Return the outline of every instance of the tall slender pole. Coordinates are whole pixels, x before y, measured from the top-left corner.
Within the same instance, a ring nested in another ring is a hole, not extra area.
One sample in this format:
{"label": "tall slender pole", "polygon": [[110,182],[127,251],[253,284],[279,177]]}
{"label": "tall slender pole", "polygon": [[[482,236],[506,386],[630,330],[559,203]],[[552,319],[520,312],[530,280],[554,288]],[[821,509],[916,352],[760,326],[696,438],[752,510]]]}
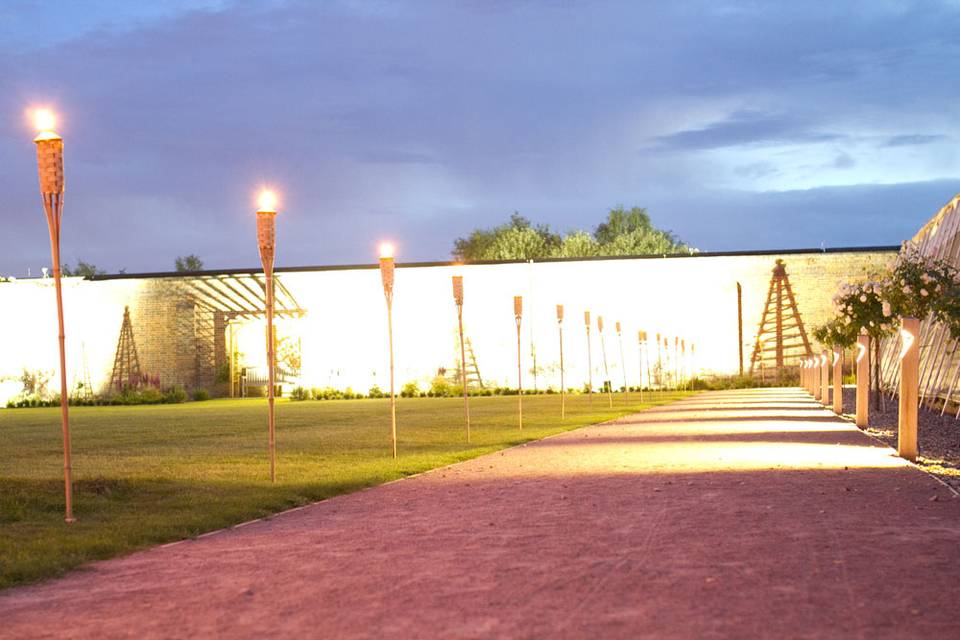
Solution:
{"label": "tall slender pole", "polygon": [[619,344],[619,348],[621,359],[621,365],[623,376],[625,400],[629,403],[629,388],[627,382],[627,376],[625,364],[621,328],[621,323],[616,320],[615,326]]}
{"label": "tall slender pole", "polygon": [[657,379],[658,386],[662,391],[663,385],[663,366],[661,346],[661,336],[659,332],[655,334],[657,346],[657,365],[656,370],[658,374]]}
{"label": "tall slender pole", "polygon": [[394,277],[394,264],[393,249],[391,245],[385,244],[381,247],[380,266],[381,278],[386,302],[388,331],[389,355],[390,399],[392,447],[393,458],[397,459],[397,440],[396,409],[393,336],[392,325],[392,308]]}
{"label": "tall slender pole", "polygon": [[514,296],[514,310],[517,335],[517,362],[518,384],[518,422],[519,430],[522,431],[523,419],[523,410],[522,403],[523,389],[522,385],[521,334],[522,306],[522,296]]}
{"label": "tall slender pole", "polygon": [[467,443],[471,443],[469,399],[466,374],[465,342],[464,338],[463,321],[463,301],[464,297],[463,280],[463,276],[455,274],[452,278],[453,294],[457,311],[459,333],[461,354],[461,380],[463,391]]}
{"label": "tall slender pole", "polygon": [[[644,365],[643,350],[646,337],[645,331],[638,331],[638,371],[640,394],[640,402],[643,403],[644,399]],[[647,381],[649,384],[649,373],[648,371]]]}
{"label": "tall slender pole", "polygon": [[557,304],[556,308],[559,336],[560,364],[560,384],[561,406],[561,419],[565,419],[565,378],[563,346],[563,328],[564,308],[562,304]]}
{"label": "tall slender pole", "polygon": [[586,336],[586,340],[588,360],[588,382],[587,386],[588,390],[588,399],[592,405],[593,388],[592,381],[592,352],[590,335],[591,327],[591,322],[590,311],[584,311],[584,317]]}
{"label": "tall slender pole", "polygon": [[62,295],[60,244],[60,233],[62,216],[64,187],[63,158],[63,139],[51,130],[54,125],[52,113],[39,111],[36,116],[39,133],[35,139],[40,190],[50,238],[57,310],[61,392],[60,397],[64,468],[65,519],[67,523],[75,522],[72,500],[72,451],[69,418],[69,391],[67,383],[65,348],[65,328]]}
{"label": "tall slender pole", "polygon": [[737,294],[738,331],[739,374],[742,378],[743,375],[743,364],[744,360],[743,355],[743,323],[742,300],[742,287],[740,282],[736,282]]}
{"label": "tall slender pole", "polygon": [[673,387],[675,390],[680,389],[680,338],[674,336],[673,341]]}
{"label": "tall slender pole", "polygon": [[608,363],[605,349],[604,332],[604,324],[602,315],[597,317],[598,331],[600,336],[602,353],[604,368],[604,385],[607,387],[610,409],[613,405],[612,388],[612,382],[609,375]]}
{"label": "tall slender pole", "polygon": [[257,213],[257,227],[258,243],[265,276],[266,324],[266,343],[268,374],[268,444],[270,463],[270,481],[276,483],[275,396],[275,372],[276,366],[275,355],[274,312],[274,284],[273,273],[275,249],[275,238],[276,198],[271,192],[263,192],[260,198],[260,207]]}

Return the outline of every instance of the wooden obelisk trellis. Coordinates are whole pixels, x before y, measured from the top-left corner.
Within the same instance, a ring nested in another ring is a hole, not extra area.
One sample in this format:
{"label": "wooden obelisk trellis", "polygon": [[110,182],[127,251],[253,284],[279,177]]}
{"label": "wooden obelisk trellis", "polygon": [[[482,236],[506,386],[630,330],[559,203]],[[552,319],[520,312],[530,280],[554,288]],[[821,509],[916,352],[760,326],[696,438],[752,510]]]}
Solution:
{"label": "wooden obelisk trellis", "polygon": [[136,386],[141,381],[141,370],[133,333],[131,320],[128,307],[125,307],[122,325],[118,342],[110,385],[110,391],[121,391],[128,386]]}
{"label": "wooden obelisk trellis", "polygon": [[761,366],[766,369],[774,368],[778,376],[782,374],[787,357],[811,356],[812,352],[788,277],[784,262],[778,258],[774,267],[766,303],[760,323],[750,365],[750,373],[753,374],[755,368]]}

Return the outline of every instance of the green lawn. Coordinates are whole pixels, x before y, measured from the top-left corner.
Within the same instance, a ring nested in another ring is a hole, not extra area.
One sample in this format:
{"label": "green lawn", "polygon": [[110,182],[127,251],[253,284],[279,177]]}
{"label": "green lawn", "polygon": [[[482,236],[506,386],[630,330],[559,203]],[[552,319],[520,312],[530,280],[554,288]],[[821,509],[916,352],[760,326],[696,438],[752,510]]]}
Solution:
{"label": "green lawn", "polygon": [[517,432],[516,396],[471,398],[472,445],[465,442],[461,399],[398,399],[398,461],[390,457],[388,400],[278,402],[277,408],[278,480],[274,486],[269,481],[265,400],[218,400],[177,405],[126,407],[79,407],[72,410],[76,524],[63,523],[62,449],[58,409],[0,410],[0,588],[58,575],[90,560],[106,558],[147,546],[177,540],[458,461],[677,399],[686,393],[647,393],[644,405],[633,392],[628,401],[618,394],[610,410],[605,395],[568,397],[566,421],[559,420],[559,396],[525,396],[524,431]]}

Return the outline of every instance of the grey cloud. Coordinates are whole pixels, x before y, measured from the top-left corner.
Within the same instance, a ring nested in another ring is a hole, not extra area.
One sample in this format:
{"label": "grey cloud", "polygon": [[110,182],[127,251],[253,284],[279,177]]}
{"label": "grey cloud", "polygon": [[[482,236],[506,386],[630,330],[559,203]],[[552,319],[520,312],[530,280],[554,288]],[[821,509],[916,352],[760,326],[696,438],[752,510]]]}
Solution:
{"label": "grey cloud", "polygon": [[[175,255],[197,251],[211,267],[257,264],[250,217],[251,193],[261,181],[274,181],[284,197],[278,261],[288,265],[369,260],[378,234],[391,235],[407,252],[404,259],[446,258],[452,239],[476,226],[501,222],[514,210],[561,228],[590,227],[615,203],[647,205],[656,221],[705,249],[780,242],[779,226],[761,225],[738,241],[714,226],[714,209],[736,218],[740,206],[766,221],[797,212],[793,199],[704,190],[700,183],[716,168],[703,162],[698,150],[786,141],[797,143],[837,142],[859,123],[924,122],[958,99],[952,70],[960,66],[957,9],[868,2],[826,4],[813,11],[802,4],[545,2],[499,3],[304,2],[234,3],[213,11],[180,11],[172,18],[144,20],[122,29],[61,37],[23,54],[0,32],[0,167],[0,272],[16,272],[49,261],[45,227],[39,209],[31,138],[20,117],[25,104],[50,98],[65,114],[68,196],[64,222],[64,250],[71,261],[81,257],[111,269],[148,270],[167,267]],[[816,206],[832,211],[828,195],[842,200],[848,211],[885,210],[891,218],[874,220],[865,243],[893,241],[903,232],[903,218],[887,205],[878,209],[872,191],[826,192]],[[763,105],[708,125],[660,120],[655,114],[694,105],[720,114],[731,105]],[[807,244],[820,230],[807,214],[785,225],[798,243]],[[759,177],[777,169],[761,161],[733,168],[733,175]],[[61,6],[63,25],[83,3]],[[694,192],[710,200],[709,208],[687,201]],[[36,23],[24,13],[15,25]],[[646,138],[658,143],[636,153]]]}
{"label": "grey cloud", "polygon": [[941,134],[929,135],[931,134],[904,134],[890,137],[883,142],[882,146],[888,147],[911,146],[916,146],[929,144],[947,139],[948,136]]}
{"label": "grey cloud", "polygon": [[842,134],[812,130],[807,122],[790,116],[769,114],[755,111],[739,111],[722,121],[713,123],[703,128],[682,131],[655,138],[655,145],[661,148],[684,151],[701,150],[744,145],[791,143],[816,143],[843,139]]}

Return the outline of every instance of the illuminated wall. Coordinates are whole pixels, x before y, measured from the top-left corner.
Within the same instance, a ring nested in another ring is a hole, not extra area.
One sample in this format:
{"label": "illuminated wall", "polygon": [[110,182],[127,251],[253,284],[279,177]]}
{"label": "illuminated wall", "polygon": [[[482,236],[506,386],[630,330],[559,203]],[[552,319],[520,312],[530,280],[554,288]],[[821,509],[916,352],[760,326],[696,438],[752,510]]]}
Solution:
{"label": "illuminated wall", "polygon": [[[534,388],[533,362],[536,358],[538,389],[559,384],[556,303],[565,304],[565,359],[568,387],[581,387],[587,377],[583,310],[592,311],[593,379],[597,387],[605,377],[596,317],[601,314],[607,323],[604,338],[610,378],[615,386],[638,383],[637,330],[681,337],[696,345],[696,368],[709,373],[734,373],[738,367],[736,282],[743,286],[745,360],[749,358],[776,258],[783,258],[807,327],[827,319],[837,284],[883,267],[897,254],[892,248],[836,251],[492,264],[461,266],[465,290],[464,320],[483,380],[492,385],[516,387],[516,338],[512,296],[524,296],[523,346],[525,387]],[[70,388],[87,378],[95,389],[103,390],[109,383],[124,307],[129,306],[142,369],[161,378],[162,383],[226,393],[228,386],[217,381],[227,366],[232,345],[252,368],[263,367],[263,319],[254,315],[240,316],[196,302],[183,277],[126,277],[91,279],[67,278],[64,291]],[[288,270],[277,275],[292,300],[306,315],[285,317],[278,322],[280,335],[296,338],[301,364],[299,381],[305,386],[347,388],[364,393],[374,384],[387,388],[387,343],[385,305],[377,268]],[[425,389],[440,368],[456,369],[459,359],[450,265],[400,266],[396,274],[394,317],[397,385],[416,380]],[[0,318],[0,404],[20,391],[22,371],[46,371],[53,381],[57,366],[56,319],[51,279],[32,279],[0,284],[0,304],[6,311]],[[614,323],[623,323],[624,372]]]}

